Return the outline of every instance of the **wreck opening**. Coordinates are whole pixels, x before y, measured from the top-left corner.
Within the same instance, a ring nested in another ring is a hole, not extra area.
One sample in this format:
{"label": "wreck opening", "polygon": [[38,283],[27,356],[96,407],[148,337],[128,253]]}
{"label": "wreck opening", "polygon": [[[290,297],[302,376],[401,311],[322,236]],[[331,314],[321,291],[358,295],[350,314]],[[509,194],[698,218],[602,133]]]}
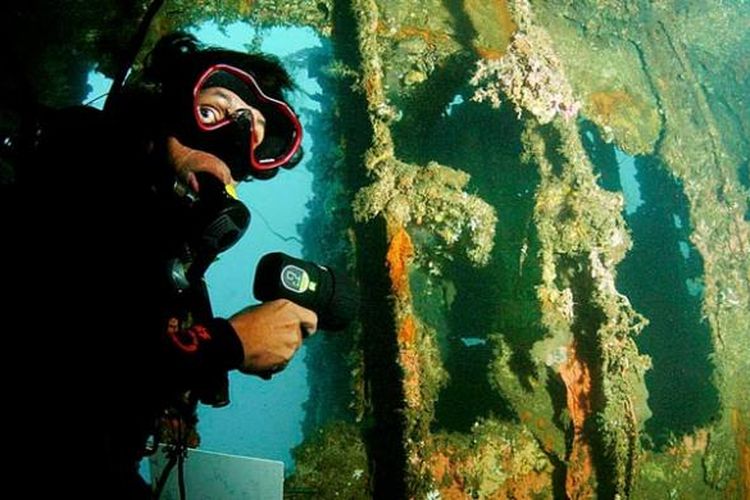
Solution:
{"label": "wreck opening", "polygon": [[703,280],[703,260],[690,240],[691,228],[688,201],[681,186],[662,165],[658,158],[650,156],[629,156],[614,145],[605,143],[592,125],[588,124],[582,128],[584,146],[600,174],[599,185],[611,191],[622,191],[625,198],[624,214],[633,238],[633,246],[619,266],[617,288],[629,298],[635,309],[648,318],[650,323],[636,339],[640,350],[652,358],[652,368],[645,375],[652,417],[644,423],[646,431],[657,448],[665,446],[673,436],[681,436],[709,423],[716,416],[719,406],[719,394],[712,383],[714,367],[710,360],[713,350],[708,323],[702,318]]}
{"label": "wreck opening", "polygon": [[496,209],[500,218],[490,261],[485,267],[476,267],[459,257],[436,258],[437,263],[428,260],[412,272],[412,284],[415,289],[414,304],[421,317],[437,330],[442,357],[450,379],[437,400],[434,429],[467,432],[480,418],[494,416],[506,419],[516,418],[503,397],[491,387],[488,377],[488,367],[493,357],[493,344],[487,340],[490,334],[502,333],[513,352],[511,363],[521,382],[534,373],[530,350],[533,343],[543,337],[535,288],[539,281],[539,269],[535,257],[538,247],[533,220],[534,193],[539,181],[537,170],[520,162],[522,123],[509,105],[497,110],[470,100],[473,90],[464,84],[473,67],[472,60],[465,55],[455,55],[441,70],[413,92],[401,106],[405,118],[394,125],[394,140],[397,157],[420,165],[435,161],[470,173],[472,190]]}
{"label": "wreck opening", "polygon": [[[750,193],[750,160],[746,160],[743,164],[740,165],[738,172],[738,177],[740,182],[745,189]],[[744,215],[744,221],[750,221],[750,203],[748,203],[748,207]]]}
{"label": "wreck opening", "polygon": [[750,190],[750,159],[741,164],[738,170],[738,175],[740,182],[746,189]]}

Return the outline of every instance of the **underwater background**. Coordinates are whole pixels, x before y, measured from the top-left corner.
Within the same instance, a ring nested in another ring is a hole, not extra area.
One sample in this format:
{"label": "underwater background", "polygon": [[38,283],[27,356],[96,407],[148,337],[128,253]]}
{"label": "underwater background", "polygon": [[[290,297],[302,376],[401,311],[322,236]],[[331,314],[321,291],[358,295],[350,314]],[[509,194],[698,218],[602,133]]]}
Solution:
{"label": "underwater background", "polygon": [[363,298],[358,321],[347,332],[312,336],[287,370],[269,382],[242,376],[232,377],[230,408],[201,410],[199,429],[204,449],[285,461],[287,498],[681,498],[750,499],[750,2],[743,0],[351,0],[283,1],[268,0],[36,1],[4,7],[3,123],[13,119],[7,96],[23,91],[45,105],[98,104],[132,52],[138,64],[161,34],[185,28],[208,44],[276,54],[298,82],[292,101],[305,126],[305,163],[271,181],[240,186],[239,192],[254,216],[245,238],[212,267],[208,277],[214,311],[227,316],[250,302],[253,271],[261,254],[279,250],[340,268],[356,278]]}

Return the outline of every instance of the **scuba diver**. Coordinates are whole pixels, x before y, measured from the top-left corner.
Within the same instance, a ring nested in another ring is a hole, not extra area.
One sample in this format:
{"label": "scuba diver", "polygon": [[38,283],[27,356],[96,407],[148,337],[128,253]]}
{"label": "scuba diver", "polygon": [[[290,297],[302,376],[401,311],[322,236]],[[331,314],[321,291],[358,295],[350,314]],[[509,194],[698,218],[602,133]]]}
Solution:
{"label": "scuba diver", "polygon": [[250,213],[232,194],[236,181],[268,179],[300,162],[302,127],[283,95],[293,86],[289,76],[274,58],[201,46],[193,36],[178,32],[160,39],[141,70],[109,98],[104,111],[83,107],[54,110],[37,108],[24,120],[20,132],[4,139],[3,161],[14,163],[13,183],[2,187],[2,200],[6,287],[13,291],[7,325],[17,325],[7,339],[7,352],[24,353],[38,368],[38,375],[8,391],[18,410],[18,461],[25,470],[15,479],[28,494],[48,487],[58,496],[69,493],[75,498],[150,498],[149,488],[138,475],[137,464],[161,414],[176,401],[199,398],[216,406],[226,404],[226,373],[232,369],[266,378],[283,369],[301,345],[302,338],[316,331],[318,318],[313,311],[282,298],[246,308],[228,319],[213,317],[202,276],[215,257],[236,242],[248,226]]}

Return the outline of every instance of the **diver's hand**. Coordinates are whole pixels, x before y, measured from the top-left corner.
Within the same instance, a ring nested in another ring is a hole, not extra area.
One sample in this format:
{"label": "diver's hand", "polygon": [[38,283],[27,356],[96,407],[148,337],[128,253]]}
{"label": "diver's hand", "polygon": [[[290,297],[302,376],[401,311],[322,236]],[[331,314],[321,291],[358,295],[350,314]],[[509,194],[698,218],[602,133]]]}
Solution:
{"label": "diver's hand", "polygon": [[314,333],[317,327],[317,315],[312,311],[302,307],[286,299],[278,299],[245,309],[228,319],[240,338],[244,352],[244,360],[240,372],[265,376],[283,370],[302,343],[303,335]]}
{"label": "diver's hand", "polygon": [[225,185],[236,183],[232,177],[230,170],[226,164],[220,159],[212,154],[183,145],[176,137],[171,136],[167,138],[167,151],[170,163],[182,181],[189,185],[195,192],[199,192],[200,187],[195,174],[198,172],[207,172],[215,176]]}

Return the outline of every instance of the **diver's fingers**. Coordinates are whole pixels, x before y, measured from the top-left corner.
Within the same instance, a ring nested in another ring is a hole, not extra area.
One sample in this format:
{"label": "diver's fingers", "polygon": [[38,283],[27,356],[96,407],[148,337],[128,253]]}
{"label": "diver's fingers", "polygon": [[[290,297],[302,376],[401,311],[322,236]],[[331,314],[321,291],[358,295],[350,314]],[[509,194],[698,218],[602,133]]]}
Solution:
{"label": "diver's fingers", "polygon": [[210,161],[202,162],[197,165],[195,170],[210,173],[216,177],[225,185],[231,184],[233,181],[230,169],[224,162],[213,156],[214,161]]}

